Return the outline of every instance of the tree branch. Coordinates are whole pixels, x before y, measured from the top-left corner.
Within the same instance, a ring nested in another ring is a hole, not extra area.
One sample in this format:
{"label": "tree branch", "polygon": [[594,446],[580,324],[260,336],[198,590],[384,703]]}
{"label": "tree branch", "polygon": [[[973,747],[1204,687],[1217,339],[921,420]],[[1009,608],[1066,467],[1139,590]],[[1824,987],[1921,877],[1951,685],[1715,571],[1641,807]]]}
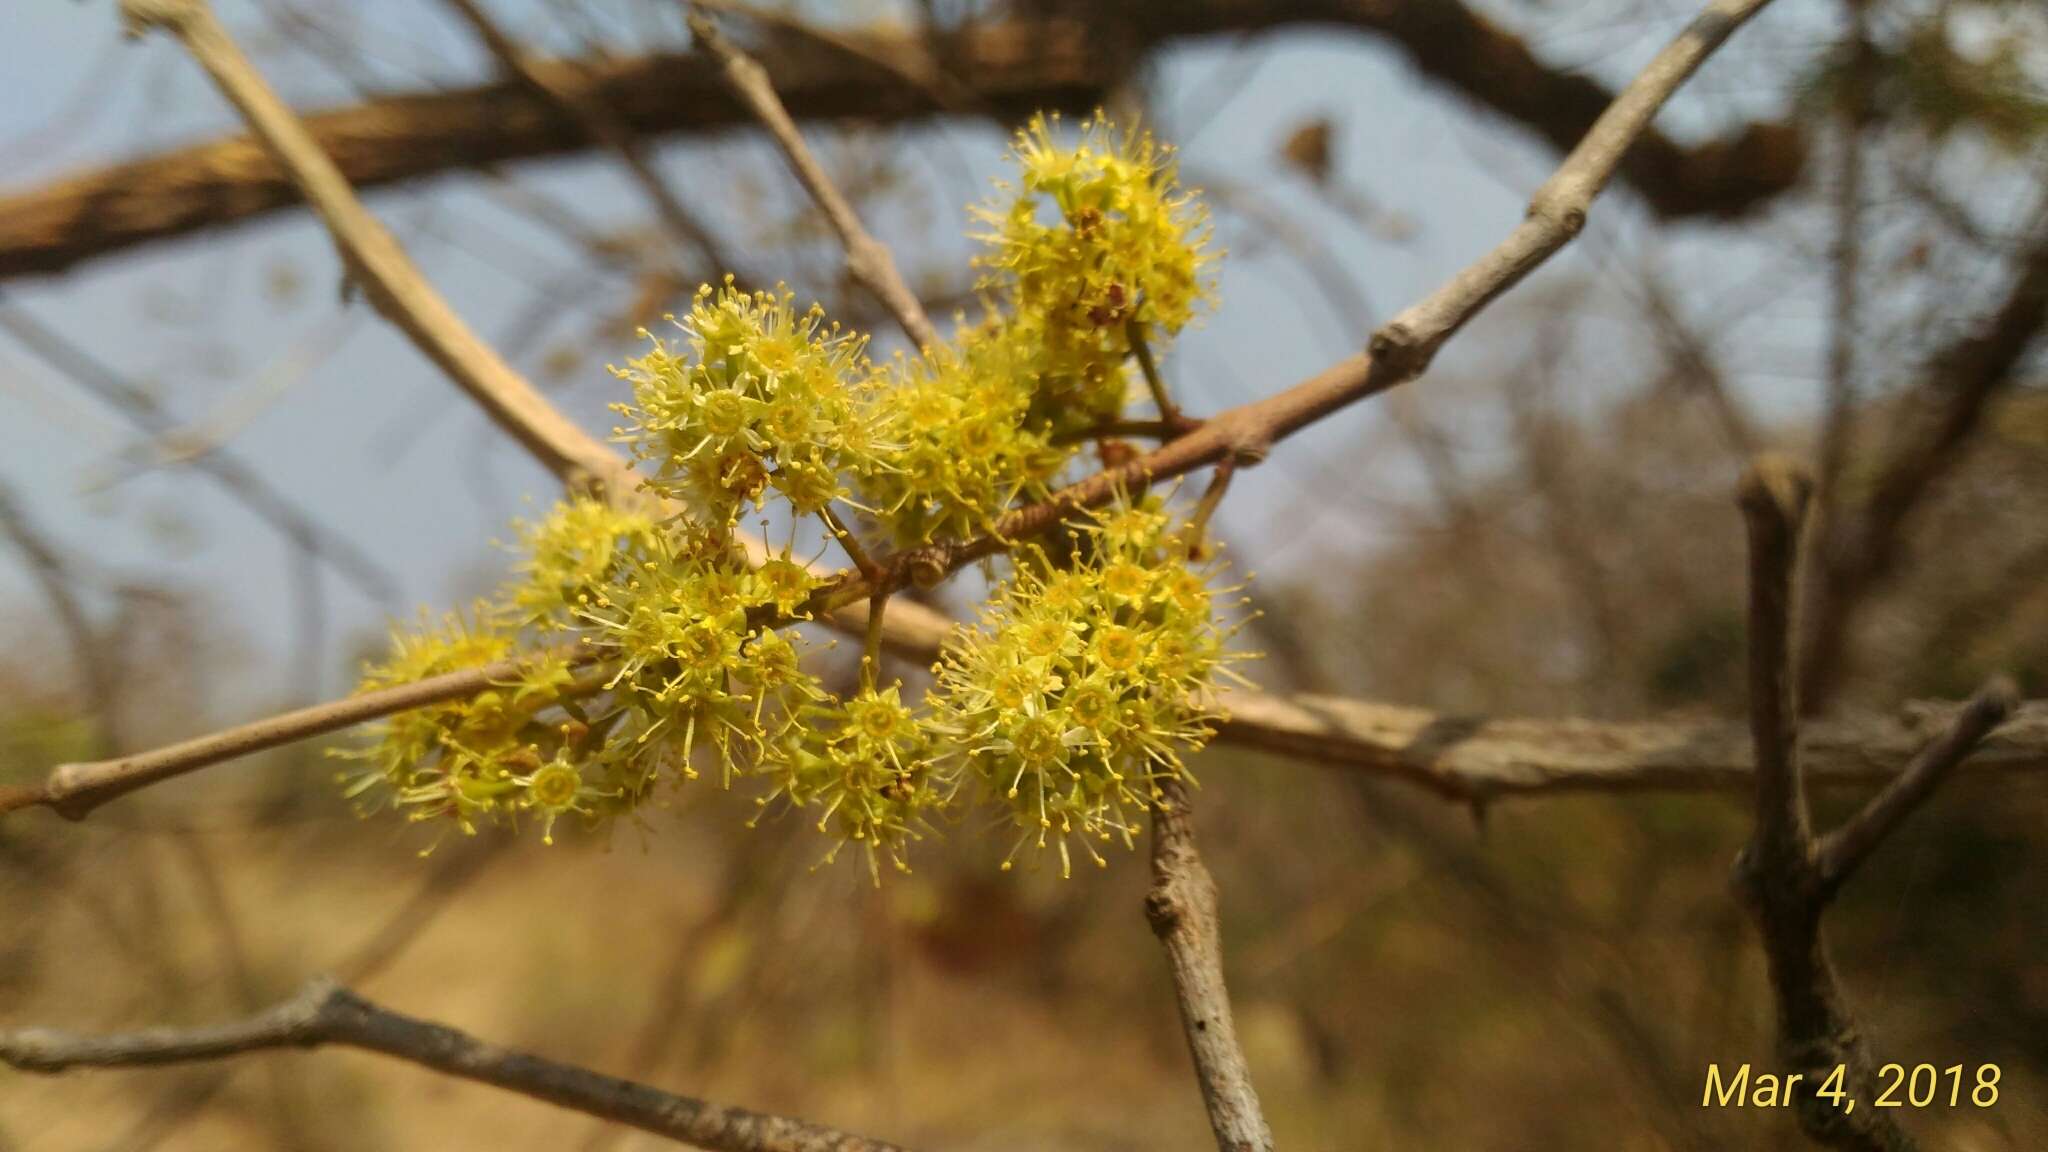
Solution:
{"label": "tree branch", "polygon": [[279,1049],[343,1046],[376,1052],[716,1152],[901,1152],[892,1145],[804,1121],[723,1106],[485,1043],[454,1029],[389,1011],[325,979],[314,980],[289,1001],[239,1021],[191,1029],[156,1028],[139,1032],[92,1037],[35,1029],[0,1034],[0,1060],[24,1072],[52,1074],[79,1067],[108,1068],[162,1066]]}
{"label": "tree branch", "polygon": [[[534,657],[507,660],[356,695],[276,715],[145,752],[98,761],[60,765],[52,770],[41,787],[0,789],[0,814],[27,807],[47,806],[66,818],[78,821],[103,804],[135,790],[203,768],[401,712],[472,696],[489,688],[514,681]],[[588,674],[579,685],[592,690],[607,677]]]}
{"label": "tree branch", "polygon": [[634,488],[621,458],[565,417],[462,321],[425,279],[389,231],[361,205],[343,172],[249,63],[204,0],[122,0],[123,18],[135,32],[159,26],[174,35],[203,67],[226,98],[237,108],[272,159],[289,175],[326,226],[349,273],[375,307],[532,454],[565,482],[593,484],[619,495]]}
{"label": "tree branch", "polygon": [[1811,825],[1798,764],[1796,686],[1791,668],[1791,581],[1813,489],[1812,478],[1786,457],[1761,454],[1742,480],[1739,498],[1748,533],[1750,559],[1748,628],[1749,714],[1756,767],[1756,850],[1760,867],[1777,873],[1802,867],[1812,845]]}
{"label": "tree branch", "polygon": [[1815,848],[1821,881],[1830,889],[1839,887],[1898,825],[1931,796],[1950,773],[1976,750],[1990,732],[2006,722],[2017,706],[2016,689],[2008,679],[1998,678],[1979,690],[1940,737],[1926,746],[1905,769],[1845,823],[1821,839]]}
{"label": "tree branch", "polygon": [[1186,1037],[1220,1152],[1272,1152],[1273,1138],[1262,1113],[1235,1030],[1222,968],[1220,929],[1214,880],[1196,850],[1184,784],[1178,779],[1163,782],[1152,820],[1152,884],[1145,905],[1148,922],[1166,951]]}
{"label": "tree branch", "polygon": [[[968,88],[975,106],[1016,118],[1038,109],[1086,110],[1099,103],[1141,57],[1185,37],[1312,22],[1356,29],[1394,41],[1430,76],[1564,148],[1577,138],[1612,98],[1597,82],[1540,62],[1527,46],[1452,0],[1417,0],[1347,5],[1298,1],[1284,4],[1156,6],[1167,17],[1118,40],[1134,52],[1109,54],[1088,24],[1059,20],[975,24],[948,38],[943,62],[919,33],[880,28],[837,35],[860,49],[843,51],[773,31],[760,52],[795,117],[895,121],[941,113],[928,86],[905,84],[902,76],[950,72]],[[245,134],[184,147],[80,173],[0,199],[0,279],[57,272],[140,245],[254,219],[301,203],[300,190],[258,142]],[[517,79],[469,88],[386,97],[306,116],[308,130],[354,186],[369,189],[434,175],[584,150],[591,139],[568,112]],[[1688,147],[1647,132],[1625,175],[1656,211],[1667,216],[1741,214],[1797,185],[1807,146],[1797,125],[1754,123],[1727,137]],[[631,58],[531,62],[560,92],[607,109],[637,137],[717,131],[750,119],[690,54],[658,54]]]}
{"label": "tree branch", "polygon": [[727,39],[709,16],[692,5],[687,14],[692,35],[719,63],[728,84],[775,140],[793,172],[810,194],[841,241],[847,272],[893,314],[901,327],[921,349],[938,347],[940,340],[925,311],[897,269],[891,252],[867,231],[849,201],[816,160],[761,64]]}
{"label": "tree branch", "polygon": [[[1580,720],[1460,715],[1345,698],[1233,691],[1220,697],[1228,716],[1218,727],[1218,744],[1262,751],[1413,785],[1451,801],[1466,802],[1588,793],[1747,793],[1755,788],[1754,760],[1745,723],[1689,716],[1616,723]],[[1965,705],[1917,702],[1888,715],[1851,715],[1804,722],[1798,735],[1803,771],[1813,786],[1866,787],[1888,783],[1904,771],[1931,737],[1953,723]],[[2048,702],[2028,702],[1978,747],[1966,764],[1973,773],[2032,773],[2048,772]]]}
{"label": "tree branch", "polygon": [[1799,537],[1812,491],[1812,478],[1781,458],[1759,457],[1742,482],[1740,502],[1747,524],[1750,549],[1750,707],[1756,763],[1755,828],[1734,872],[1737,889],[1759,927],[1776,1004],[1779,1057],[1801,1128],[1817,1143],[1848,1152],[1913,1152],[1918,1146],[1876,1101],[1880,1098],[1876,1067],[1829,956],[1821,919],[1844,878],[2011,709],[2010,688],[1993,684],[1962,711],[1951,727],[1847,825],[1817,843],[1812,832],[1797,739],[1799,722],[1795,673],[1791,663],[1791,604]]}
{"label": "tree branch", "polygon": [[[1744,724],[1693,717],[1620,722],[1458,715],[1355,699],[1238,690],[1218,697],[1226,718],[1218,724],[1217,742],[1407,783],[1457,803],[1580,793],[1693,793],[1747,791],[1755,787],[1753,761]],[[360,695],[275,716],[146,752],[114,759],[57,766],[40,786],[0,787],[0,813],[41,806],[74,820],[129,792],[237,758],[420,707],[465,697],[510,680],[521,665],[514,661]],[[1967,705],[1915,701],[1892,716],[1848,716],[1808,722],[1799,731],[1805,770],[1818,784],[1843,786],[1885,784],[1906,770],[1930,733],[1952,723]],[[1969,759],[1974,771],[2008,773],[2048,773],[2048,700],[2024,703]],[[896,596],[885,619],[885,640],[921,637],[920,604]],[[928,661],[936,647],[914,639],[891,647],[911,659]],[[581,684],[594,688],[606,675],[595,670]]]}

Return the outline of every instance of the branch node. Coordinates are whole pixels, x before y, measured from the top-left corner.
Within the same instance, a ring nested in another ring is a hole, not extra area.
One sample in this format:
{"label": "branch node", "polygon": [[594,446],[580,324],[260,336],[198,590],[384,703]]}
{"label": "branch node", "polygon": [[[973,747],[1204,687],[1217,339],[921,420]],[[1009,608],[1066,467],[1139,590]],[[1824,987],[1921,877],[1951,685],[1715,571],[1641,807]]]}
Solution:
{"label": "branch node", "polygon": [[1797,461],[1782,453],[1766,452],[1755,456],[1741,479],[1738,499],[1746,514],[1767,515],[1780,523],[1795,525],[1804,521],[1814,486],[1812,475]]}
{"label": "branch node", "polygon": [[120,15],[125,35],[137,39],[158,27],[175,32],[196,16],[201,0],[120,0]]}

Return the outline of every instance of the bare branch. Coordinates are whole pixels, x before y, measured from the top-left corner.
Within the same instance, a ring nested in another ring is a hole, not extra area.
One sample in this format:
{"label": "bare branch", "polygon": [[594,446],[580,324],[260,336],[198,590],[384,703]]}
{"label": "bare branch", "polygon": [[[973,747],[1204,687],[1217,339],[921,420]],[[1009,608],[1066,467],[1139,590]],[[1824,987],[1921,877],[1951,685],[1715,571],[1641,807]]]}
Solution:
{"label": "bare branch", "polygon": [[248,62],[205,0],[123,0],[122,14],[133,30],[162,27],[178,38],[242,115],[269,154],[290,176],[327,227],[349,273],[375,307],[553,473],[571,483],[592,483],[617,494],[632,491],[630,478],[620,457],[565,417],[462,321],[425,279],[389,231],[362,206],[346,178],[305,127]]}
{"label": "bare branch", "polygon": [[727,82],[773,137],[797,177],[818,205],[843,245],[847,272],[891,312],[914,343],[923,348],[935,347],[941,342],[925,311],[898,271],[891,253],[866,230],[854,209],[814,156],[760,64],[725,37],[710,17],[693,6],[689,10],[689,25],[698,42],[720,62]]}
{"label": "bare branch", "polygon": [[1963,709],[1951,727],[1844,828],[1815,843],[1799,754],[1796,674],[1791,665],[1791,602],[1799,540],[1812,490],[1811,477],[1781,458],[1760,457],[1742,481],[1740,500],[1750,542],[1750,678],[1751,722],[1756,760],[1755,828],[1734,872],[1737,889],[1758,925],[1777,1008],[1779,1062],[1801,1127],[1815,1142],[1847,1152],[1913,1152],[1918,1146],[1886,1110],[1873,1106],[1879,1095],[1878,1071],[1830,958],[1821,920],[1841,883],[1881,840],[2012,710],[2011,688],[1994,683]]}
{"label": "bare branch", "polygon": [[2017,706],[2016,689],[2010,680],[1999,678],[1981,688],[1937,740],[1933,741],[1890,783],[1844,824],[1822,838],[1816,848],[1817,864],[1823,884],[1829,888],[1840,886],[1899,824],[1930,797],[1950,773],[1977,749],[1986,737],[2012,714]]}
{"label": "bare branch", "polygon": [[1750,561],[1748,618],[1750,721],[1756,760],[1756,844],[1761,866],[1773,869],[1802,863],[1811,846],[1811,826],[1798,764],[1796,686],[1791,667],[1792,576],[1812,491],[1812,477],[1787,458],[1768,454],[1759,457],[1742,480],[1739,500],[1748,530]]}
{"label": "bare branch", "polygon": [[0,1034],[0,1060],[24,1072],[52,1074],[80,1067],[103,1068],[163,1066],[279,1049],[341,1046],[382,1053],[457,1077],[487,1084],[694,1146],[724,1152],[896,1152],[892,1145],[804,1121],[714,1104],[482,1042],[455,1029],[395,1013],[359,997],[327,979],[317,979],[288,1001],[240,1021],[191,1029],[160,1028],[131,1033],[92,1037],[35,1029]]}
{"label": "bare branch", "polygon": [[1914,1146],[1888,1115],[1869,1105],[1859,1113],[1817,1095],[1837,1067],[1846,1071],[1833,1085],[1851,1099],[1876,1101],[1874,1069],[1858,1026],[1845,1001],[1820,928],[1824,902],[1813,858],[1813,841],[1798,756],[1794,669],[1790,667],[1791,586],[1812,483],[1810,477],[1782,458],[1760,457],[1743,479],[1739,500],[1747,525],[1750,549],[1749,680],[1752,731],[1757,765],[1754,831],[1736,866],[1735,884],[1759,926],[1776,1003],[1779,1058],[1792,1090],[1799,1124],[1817,1143],[1864,1152],[1901,1152]]}
{"label": "bare branch", "polygon": [[[1690,716],[1617,723],[1580,720],[1458,715],[1363,700],[1233,691],[1219,698],[1228,715],[1217,730],[1219,744],[1257,750],[1409,784],[1457,802],[1584,793],[1747,793],[1755,788],[1754,762],[1746,723]],[[1844,787],[1887,783],[1898,776],[1933,735],[1954,724],[1965,705],[1914,703],[1891,715],[1842,716],[1804,722],[1798,736],[1803,771],[1812,785]],[[1984,742],[1966,764],[1970,772],[2048,772],[2048,703],[2029,702]]]}
{"label": "bare branch", "polygon": [[[1754,787],[1753,762],[1743,724],[1693,717],[1620,723],[1446,714],[1377,702],[1307,694],[1281,695],[1242,690],[1221,694],[1217,742],[1408,783],[1457,802],[1593,792],[1658,793],[1746,791]],[[511,679],[521,664],[506,662],[285,713],[162,748],[108,760],[58,766],[40,787],[0,788],[0,814],[42,805],[74,820],[131,791],[237,758],[432,704],[462,698]],[[1805,723],[1800,732],[1804,768],[1817,784],[1880,785],[1903,773],[1932,732],[1954,723],[1966,705],[1917,702],[1890,716],[1848,716]],[[2017,773],[2048,772],[2048,702],[2026,703],[1969,759],[1974,771]],[[884,643],[909,658],[927,662],[951,625],[931,610],[901,596],[893,598],[884,625]],[[595,670],[583,684],[593,687],[605,677]]]}
{"label": "bare branch", "polygon": [[[795,117],[897,121],[944,112],[929,85],[907,84],[902,76],[957,75],[975,107],[1014,117],[1036,109],[1086,110],[1100,103],[1141,57],[1181,38],[1311,21],[1357,29],[1399,44],[1425,75],[1526,126],[1559,148],[1569,147],[1612,96],[1581,74],[1550,68],[1526,45],[1452,0],[1400,0],[1373,4],[1187,4],[1152,8],[1165,17],[1114,38],[1130,51],[1101,51],[1111,39],[1078,22],[1023,20],[977,23],[947,37],[943,62],[919,32],[882,28],[832,33],[855,51],[823,46],[799,35],[772,37],[760,52]],[[296,185],[252,138],[235,135],[72,175],[0,199],[0,279],[55,272],[139,245],[258,218],[303,202]],[[565,110],[517,80],[462,89],[404,94],[306,116],[308,128],[354,186],[366,190],[447,172],[583,150],[591,139]],[[1807,145],[1797,125],[1771,122],[1688,147],[1648,132],[1624,174],[1660,215],[1740,215],[1797,185]],[[637,137],[719,130],[750,119],[690,55],[676,53],[624,58],[533,62],[560,88],[610,111]],[[1111,25],[1121,15],[1101,6]]]}
{"label": "bare branch", "polygon": [[1178,780],[1164,781],[1152,819],[1152,885],[1145,904],[1148,922],[1166,950],[1185,1032],[1220,1152],[1270,1152],[1274,1145],[1236,1036],[1223,972],[1215,882],[1196,850],[1184,784]]}
{"label": "bare branch", "polygon": [[[62,765],[52,770],[42,787],[0,790],[0,813],[33,806],[47,806],[69,819],[80,820],[102,804],[134,790],[222,762],[346,728],[389,715],[470,696],[516,679],[534,657],[507,660],[365,693],[280,714],[149,751],[106,760]],[[591,676],[584,683],[594,687],[602,677]]]}

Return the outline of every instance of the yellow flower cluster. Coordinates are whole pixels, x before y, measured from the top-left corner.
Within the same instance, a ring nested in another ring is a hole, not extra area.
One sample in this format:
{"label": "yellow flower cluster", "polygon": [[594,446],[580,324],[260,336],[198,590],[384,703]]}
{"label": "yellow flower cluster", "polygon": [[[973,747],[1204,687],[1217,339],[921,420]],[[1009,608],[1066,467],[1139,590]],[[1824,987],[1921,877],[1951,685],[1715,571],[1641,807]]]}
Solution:
{"label": "yellow flower cluster", "polygon": [[648,486],[660,494],[687,503],[714,525],[732,523],[772,488],[802,515],[814,515],[845,494],[841,478],[849,472],[875,472],[883,448],[874,435],[881,408],[873,402],[874,379],[863,353],[865,339],[827,323],[819,307],[798,313],[789,294],[741,293],[729,279],[722,288],[701,287],[682,326],[687,335],[687,356],[656,339],[654,349],[618,373],[632,385],[635,401],[614,407],[632,426],[616,431],[639,458],[655,464]]}
{"label": "yellow flower cluster", "polygon": [[1186,773],[1180,751],[1203,746],[1213,713],[1203,695],[1217,672],[1227,669],[1226,630],[1215,621],[1206,573],[1190,564],[1181,543],[1167,534],[1167,517],[1154,506],[1121,506],[1075,530],[1073,565],[1026,564],[996,592],[978,624],[946,652],[932,696],[935,727],[959,754],[985,799],[1005,808],[1021,833],[1016,845],[1057,843],[1064,871],[1071,866],[1067,842],[1074,837],[1098,864],[1105,863],[1094,843],[1133,840],[1137,817],[1158,799],[1160,782]]}
{"label": "yellow flower cluster", "polygon": [[1020,347],[1014,327],[991,320],[964,331],[952,345],[935,348],[902,368],[900,381],[889,390],[888,413],[881,435],[895,447],[878,469],[858,477],[858,492],[902,547],[977,535],[1017,502],[1042,498],[1075,449],[1053,446],[1046,422],[1032,416],[1034,392],[1029,349]]}
{"label": "yellow flower cluster", "polygon": [[[501,687],[467,699],[399,715],[384,724],[378,742],[356,755],[371,764],[351,784],[351,795],[387,800],[417,819],[451,818],[467,833],[484,819],[514,820],[531,812],[550,836],[556,819],[572,813],[598,824],[645,803],[662,777],[695,778],[698,748],[711,749],[729,783],[733,767],[777,750],[799,707],[825,696],[815,677],[801,667],[795,633],[776,626],[791,619],[818,583],[808,569],[784,556],[754,568],[725,532],[705,532],[685,522],[659,526],[648,518],[581,499],[560,505],[548,519],[519,531],[528,553],[520,574],[471,615],[396,635],[392,657],[368,669],[362,685],[369,689],[484,665],[535,650],[520,639],[575,637],[573,648],[543,648]],[[572,663],[604,669],[602,675],[575,672]]]}
{"label": "yellow flower cluster", "polygon": [[580,498],[517,530],[517,576],[469,614],[403,631],[362,682],[369,689],[504,662],[503,681],[484,693],[395,716],[363,750],[349,794],[473,832],[484,822],[606,825],[714,760],[723,783],[755,783],[762,807],[801,809],[839,848],[856,843],[878,879],[881,860],[906,870],[908,848],[962,798],[995,806],[1023,832],[1016,845],[1067,846],[1132,839],[1139,818],[1209,734],[1208,685],[1229,664],[1207,581],[1156,500],[1089,516],[1056,544],[1017,552],[978,624],[950,644],[923,699],[881,682],[872,652],[854,694],[837,696],[805,664],[797,629],[825,582],[789,551],[752,564],[733,533],[742,515],[777,503],[795,520],[817,516],[865,569],[835,504],[847,504],[904,549],[983,534],[1008,510],[1051,493],[1090,428],[1122,414],[1127,359],[1163,349],[1205,297],[1207,223],[1157,144],[1091,119],[1071,147],[1055,143],[1053,123],[1034,120],[1015,147],[1021,173],[1003,210],[986,209],[990,314],[945,344],[877,366],[864,356],[865,339],[776,293],[706,286],[693,298],[678,345],[661,342],[617,374],[633,388],[616,434],[647,467],[644,486],[670,505],[665,519]]}
{"label": "yellow flower cluster", "polygon": [[854,842],[864,851],[871,874],[879,874],[878,859],[885,854],[898,871],[910,871],[906,854],[909,843],[919,838],[928,816],[951,798],[948,782],[934,756],[931,734],[923,718],[901,700],[898,686],[878,690],[868,686],[847,700],[823,700],[800,709],[799,721],[777,755],[763,762],[774,787],[762,803],[785,797],[794,807],[818,809],[817,828],[837,840],[827,859],[835,856],[841,843]]}
{"label": "yellow flower cluster", "polygon": [[985,285],[1010,304],[1016,324],[1035,351],[1041,412],[1062,432],[1079,430],[1118,416],[1127,396],[1125,368],[1137,341],[1149,341],[1155,352],[1186,326],[1211,293],[1208,217],[1200,202],[1180,187],[1170,153],[1146,133],[1122,133],[1098,114],[1083,123],[1078,144],[1063,147],[1055,138],[1057,120],[1037,117],[1019,133],[1012,151],[1021,172],[1015,182],[998,186],[1006,202],[976,210],[990,251],[976,262],[991,272]]}

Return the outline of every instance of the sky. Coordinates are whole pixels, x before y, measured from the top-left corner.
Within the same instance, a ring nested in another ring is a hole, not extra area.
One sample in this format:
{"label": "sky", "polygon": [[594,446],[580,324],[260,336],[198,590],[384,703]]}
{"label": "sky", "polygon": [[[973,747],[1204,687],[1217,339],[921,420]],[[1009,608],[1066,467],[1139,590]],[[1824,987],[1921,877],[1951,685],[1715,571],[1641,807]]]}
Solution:
{"label": "sky", "polygon": [[[337,258],[310,217],[294,212],[89,263],[66,275],[1,284],[6,301],[156,393],[182,420],[233,429],[228,449],[333,531],[374,552],[399,580],[396,603],[377,603],[330,575],[322,579],[333,651],[318,687],[332,693],[348,686],[344,651],[418,605],[451,606],[506,568],[507,522],[552,500],[558,488],[361,301],[337,310]],[[1165,366],[1187,408],[1208,412],[1283,388],[1355,349],[1374,324],[1431,289],[1504,236],[1557,157],[1516,130],[1419,79],[1394,51],[1366,37],[1315,32],[1188,46],[1163,58],[1150,85],[1155,130],[1179,144],[1189,182],[1247,187],[1289,209],[1371,310],[1365,317],[1334,312],[1285,251],[1233,226],[1216,313],[1183,339]],[[165,579],[196,595],[223,642],[256,657],[216,698],[227,712],[275,694],[296,635],[291,548],[188,467],[137,467],[135,430],[0,332],[0,478],[58,544],[99,572]],[[229,131],[236,121],[197,69],[168,38],[121,39],[113,0],[17,0],[0,43],[0,189],[23,189],[84,167]],[[1707,313],[1726,295],[1777,279],[1763,308],[1748,311],[1731,374],[1768,415],[1803,412],[1818,392],[1817,301],[1810,254],[1717,226],[1654,227],[1624,191],[1602,199],[1585,241],[1518,290],[1532,302],[1594,285],[1572,400],[1589,405],[1642,382],[1633,342],[1602,332],[1597,299],[1621,265],[1647,257],[1674,269],[1683,301]],[[459,176],[373,194],[369,201],[460,314],[531,373],[568,347],[580,356],[558,399],[585,426],[604,432],[623,389],[602,368],[633,354],[632,345],[587,340],[573,250]],[[1236,484],[1221,523],[1240,553],[1284,573],[1359,553],[1398,528],[1389,506],[1418,488],[1378,405],[1363,405],[1305,433]],[[1789,3],[1772,9],[1685,91],[1660,124],[1681,139],[1784,108],[1786,69],[1811,50],[1814,14]],[[361,31],[372,81],[396,89],[476,82],[486,62],[436,5],[379,0],[349,6],[300,3]],[[1547,58],[1619,83],[1691,14],[1675,0],[1548,4],[1536,46]],[[1334,213],[1273,159],[1288,131],[1315,116],[1333,120],[1340,182],[1411,225],[1404,239],[1380,236]],[[300,108],[350,102],[350,90],[314,59],[282,43],[253,4],[217,6],[272,81]],[[664,145],[658,164],[680,189],[751,180],[789,197],[791,182],[757,143],[741,139]],[[601,163],[586,160],[524,165],[517,172],[597,221],[645,215],[633,189]],[[1499,370],[1543,314],[1500,307],[1454,341],[1432,376],[1447,379]],[[881,237],[964,260],[965,200],[938,179],[922,206],[875,219]],[[963,166],[980,186],[1001,172],[1003,135],[989,125],[899,132],[941,173]],[[625,45],[682,34],[651,5],[593,3],[599,29]],[[512,31],[556,49],[570,46],[527,0],[492,5]],[[0,562],[0,623],[40,613],[22,568]]]}

